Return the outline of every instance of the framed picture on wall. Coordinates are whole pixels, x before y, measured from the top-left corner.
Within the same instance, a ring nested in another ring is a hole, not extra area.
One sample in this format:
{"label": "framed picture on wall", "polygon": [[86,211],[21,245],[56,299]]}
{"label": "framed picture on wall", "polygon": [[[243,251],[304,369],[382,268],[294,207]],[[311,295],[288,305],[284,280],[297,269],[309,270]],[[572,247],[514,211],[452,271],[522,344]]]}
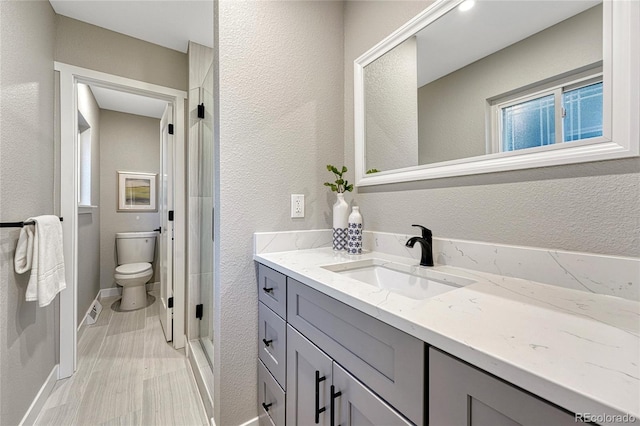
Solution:
{"label": "framed picture on wall", "polygon": [[117,180],[118,202],[117,211],[122,212],[153,212],[157,211],[157,206],[156,197],[157,193],[156,188],[157,174],[151,173],[129,172],[117,171]]}

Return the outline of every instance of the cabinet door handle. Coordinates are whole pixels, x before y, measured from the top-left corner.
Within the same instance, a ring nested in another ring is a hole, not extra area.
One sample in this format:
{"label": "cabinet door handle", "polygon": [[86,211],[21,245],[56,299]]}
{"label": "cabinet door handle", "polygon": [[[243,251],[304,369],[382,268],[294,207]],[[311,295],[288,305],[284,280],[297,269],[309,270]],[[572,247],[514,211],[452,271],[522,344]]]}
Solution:
{"label": "cabinet door handle", "polygon": [[330,402],[330,426],[335,426],[335,399],[343,394],[340,391],[336,393],[335,390],[335,386],[331,384],[330,391],[331,395]]}
{"label": "cabinet door handle", "polygon": [[268,412],[270,407],[274,404],[272,403],[267,404],[263,402],[262,405],[263,409]]}
{"label": "cabinet door handle", "polygon": [[263,287],[263,291],[266,293],[273,293],[273,288],[271,288]]}
{"label": "cabinet door handle", "polygon": [[274,341],[272,340],[267,340],[263,338],[262,340],[266,347],[267,345],[267,347]]}
{"label": "cabinet door handle", "polygon": [[315,424],[319,424],[320,414],[326,410],[326,407],[320,407],[320,383],[325,380],[326,380],[326,376],[320,377],[320,373],[317,369],[315,372]]}

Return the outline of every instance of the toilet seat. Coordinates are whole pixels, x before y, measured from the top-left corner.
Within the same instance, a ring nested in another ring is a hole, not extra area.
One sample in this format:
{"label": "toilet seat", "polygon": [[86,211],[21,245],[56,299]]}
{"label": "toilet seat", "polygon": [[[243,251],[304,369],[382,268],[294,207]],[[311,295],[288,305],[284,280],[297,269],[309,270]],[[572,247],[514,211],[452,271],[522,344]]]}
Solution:
{"label": "toilet seat", "polygon": [[118,266],[115,270],[114,278],[117,280],[130,278],[131,279],[136,278],[140,278],[144,276],[149,274],[152,270],[152,264],[144,262],[138,263],[125,264]]}

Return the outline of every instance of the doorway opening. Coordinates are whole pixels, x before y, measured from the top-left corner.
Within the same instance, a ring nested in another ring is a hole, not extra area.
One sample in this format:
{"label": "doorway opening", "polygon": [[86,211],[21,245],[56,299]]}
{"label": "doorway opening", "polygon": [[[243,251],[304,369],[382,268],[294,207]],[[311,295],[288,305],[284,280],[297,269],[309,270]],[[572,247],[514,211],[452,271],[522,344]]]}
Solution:
{"label": "doorway opening", "polygon": [[[78,93],[88,86],[98,92],[104,90],[154,103],[162,108],[162,114],[158,123],[160,134],[157,147],[160,157],[158,161],[158,173],[147,173],[148,184],[147,191],[157,190],[157,205],[150,204],[148,194],[139,205],[134,205],[129,217],[138,220],[145,214],[157,209],[156,223],[160,224],[156,230],[159,243],[156,249],[160,299],[159,304],[161,320],[167,342],[171,340],[173,348],[182,348],[185,344],[185,235],[186,222],[185,191],[185,106],[186,92],[56,62],[55,69],[59,74],[60,125],[60,211],[64,219],[63,225],[64,251],[67,287],[60,295],[59,322],[60,336],[59,379],[71,376],[76,368],[77,338],[78,325],[84,316],[84,312],[78,308],[79,296],[86,298],[79,290],[79,230],[82,214],[97,206],[86,187],[91,185],[91,171],[87,164],[92,155],[90,147],[91,133],[85,134],[90,127],[85,113],[80,113]],[[100,207],[114,212],[122,206],[114,201],[120,189],[115,183],[108,192],[113,194],[114,202]],[[135,150],[125,147],[124,155],[135,156]],[[113,275],[113,270],[104,270],[101,275]],[[101,285],[100,293],[106,289]]]}

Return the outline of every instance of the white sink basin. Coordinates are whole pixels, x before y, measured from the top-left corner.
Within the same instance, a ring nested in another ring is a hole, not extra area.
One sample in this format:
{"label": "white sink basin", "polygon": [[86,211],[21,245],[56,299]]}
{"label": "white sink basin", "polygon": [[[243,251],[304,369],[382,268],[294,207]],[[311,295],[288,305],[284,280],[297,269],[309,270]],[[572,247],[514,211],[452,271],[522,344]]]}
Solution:
{"label": "white sink basin", "polygon": [[342,275],[391,292],[399,294],[412,299],[421,300],[426,299],[473,283],[476,281],[465,278],[441,272],[418,266],[412,266],[376,259],[366,260],[334,264],[323,266],[323,268]]}

